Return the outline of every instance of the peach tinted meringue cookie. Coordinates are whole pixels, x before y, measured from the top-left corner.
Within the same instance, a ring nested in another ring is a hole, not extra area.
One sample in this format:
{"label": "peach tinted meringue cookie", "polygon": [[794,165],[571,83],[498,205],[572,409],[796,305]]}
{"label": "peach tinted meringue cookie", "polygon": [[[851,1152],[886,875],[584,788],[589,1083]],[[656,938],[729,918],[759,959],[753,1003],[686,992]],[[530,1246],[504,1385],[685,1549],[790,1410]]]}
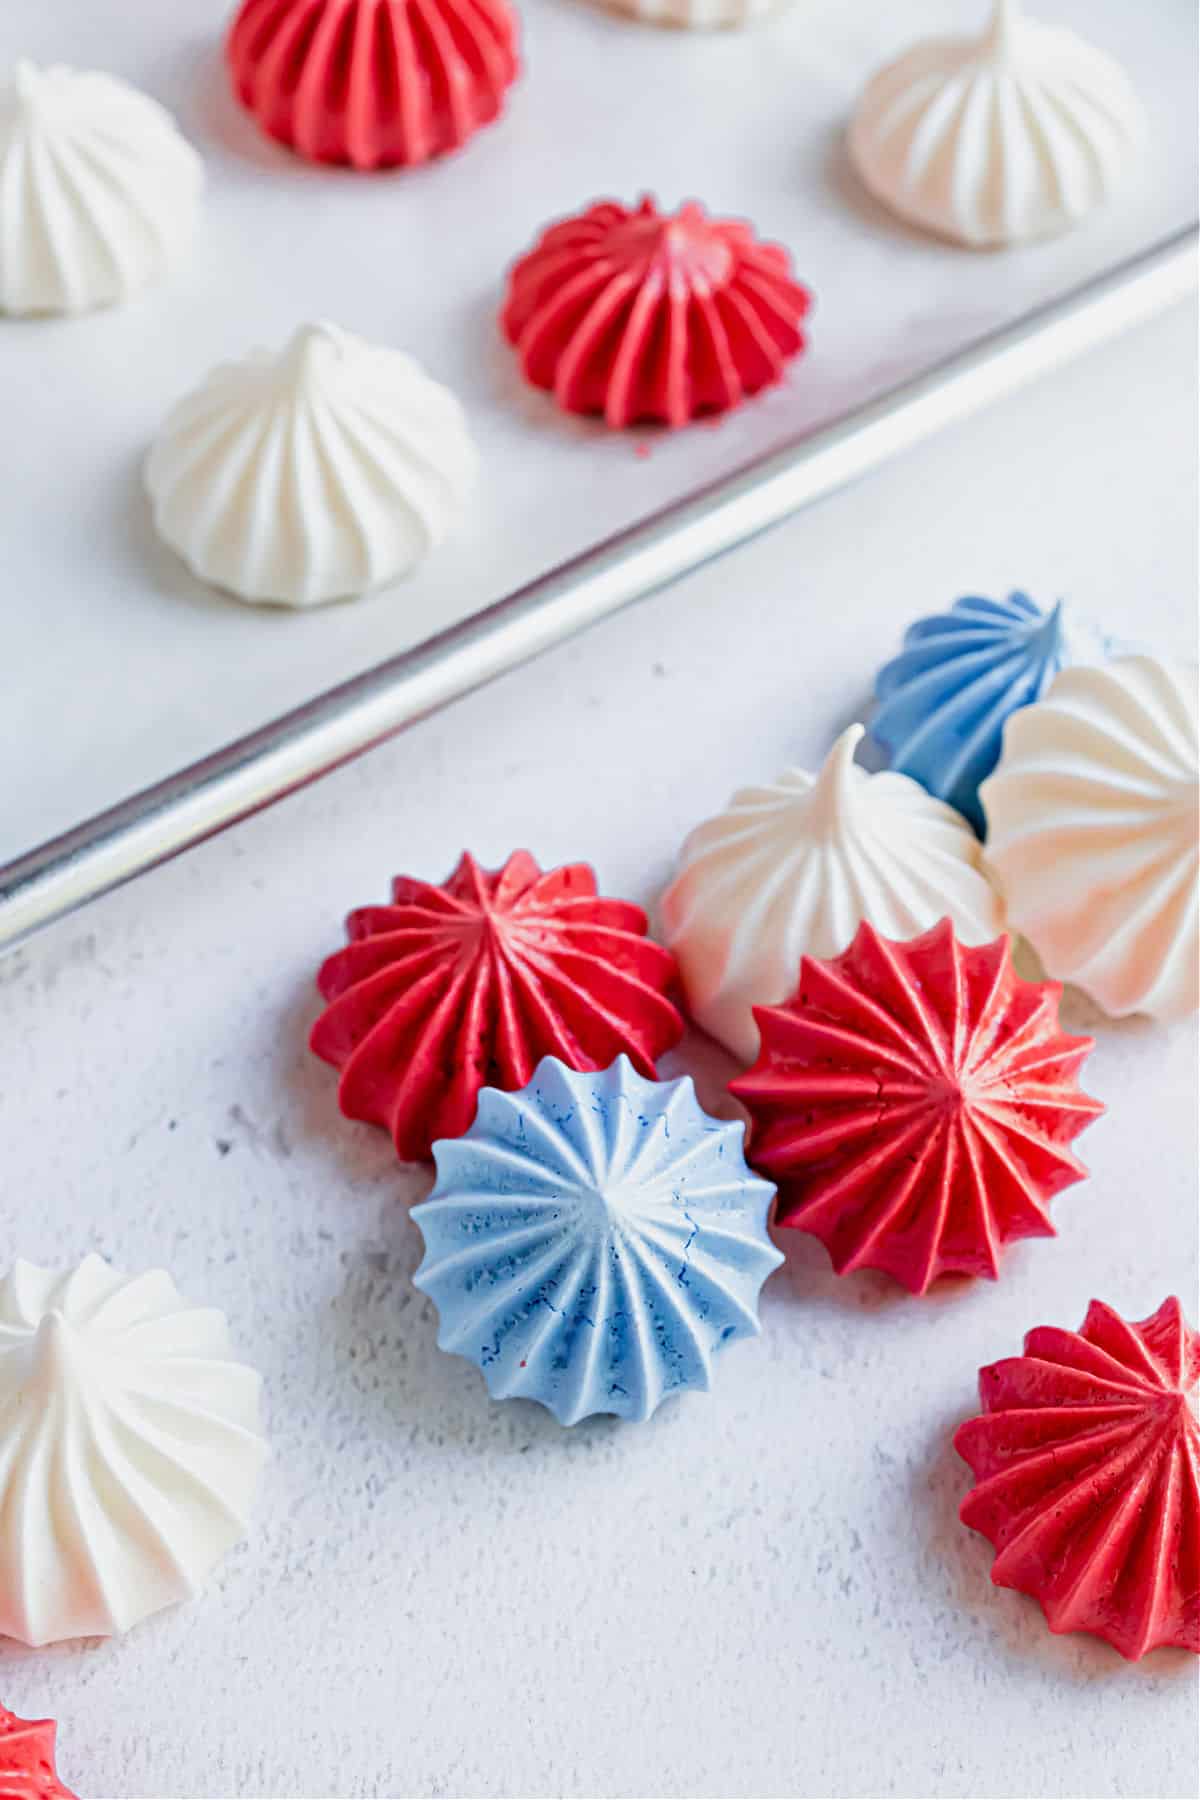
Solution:
{"label": "peach tinted meringue cookie", "polygon": [[787,362],[805,349],[804,322],[813,298],[794,278],[788,253],[778,245],[761,242],[745,221],[712,218],[696,202],[664,215],[648,196],[632,209],[612,201],[597,202],[578,215],[551,225],[511,270],[500,323],[531,385],[550,391],[566,412],[600,415],[613,429],[651,420],[679,427],[700,414],[722,412],[782,378]]}
{"label": "peach tinted meringue cookie", "polygon": [[21,63],[0,84],[0,311],[12,313],[74,313],[123,301],[167,272],[186,253],[193,233],[203,182],[202,163],[163,106],[113,75]]}
{"label": "peach tinted meringue cookie", "polygon": [[1003,892],[1011,928],[1027,937],[1051,976],[1078,985],[1111,1015],[1145,1012],[1166,1021],[1194,1012],[1199,1001],[1198,928],[1200,921],[1200,753],[1196,667],[1135,655],[1059,673],[1042,700],[1013,714],[1006,726],[999,764],[979,792],[987,823],[986,858]]}
{"label": "peach tinted meringue cookie", "polygon": [[463,410],[456,398],[399,350],[376,347],[328,323],[302,327],[280,353],[256,349],[239,361],[221,365],[170,413],[146,461],[145,478],[158,530],[198,577],[245,600],[303,608],[357,595],[406,575],[451,532],[463,509],[478,463]]}
{"label": "peach tinted meringue cookie", "polygon": [[91,1254],[76,1268],[62,1273],[18,1261],[0,1284],[0,1633],[34,1646],[69,1638],[122,1633],[161,1608],[191,1596],[228,1549],[243,1536],[267,1450],[260,1433],[260,1379],[254,1371],[234,1359],[224,1315],[186,1302],[162,1270],[131,1278]]}
{"label": "peach tinted meringue cookie", "polygon": [[846,949],[864,918],[886,937],[906,940],[948,916],[963,944],[994,940],[1004,927],[1000,901],[983,870],[981,846],[963,817],[904,774],[870,774],[853,761],[864,727],[854,724],[838,738],[818,775],[792,768],[771,785],[739,790],[723,813],[694,829],[684,844],[677,877],[660,904],[666,939],[678,959],[689,1011],[696,1022],[748,1064],[758,1055],[759,1033],[752,1008],[782,1004],[796,987],[802,954],[829,958]]}
{"label": "peach tinted meringue cookie", "polygon": [[1028,19],[1019,0],[997,0],[984,33],[974,38],[941,38],[921,43],[874,76],[861,99],[850,129],[850,155],[864,184],[889,210],[925,231],[973,247],[996,247],[1059,233],[1098,207],[1125,181],[1139,157],[1144,131],[1143,109],[1118,62],[1069,31]]}

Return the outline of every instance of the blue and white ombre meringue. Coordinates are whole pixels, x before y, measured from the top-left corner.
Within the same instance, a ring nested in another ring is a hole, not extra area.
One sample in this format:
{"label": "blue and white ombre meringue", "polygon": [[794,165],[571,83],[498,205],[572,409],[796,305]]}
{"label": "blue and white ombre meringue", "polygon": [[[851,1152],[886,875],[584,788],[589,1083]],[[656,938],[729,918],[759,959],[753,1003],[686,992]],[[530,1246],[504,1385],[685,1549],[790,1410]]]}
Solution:
{"label": "blue and white ombre meringue", "polygon": [[597,1413],[644,1420],[673,1392],[709,1388],[714,1354],[730,1341],[758,1334],[758,1291],[781,1259],[765,1228],[774,1188],[751,1173],[743,1157],[743,1123],[715,1120],[699,1108],[691,1078],[662,1082],[644,1079],[623,1055],[605,1071],[576,1073],[552,1056],[542,1059],[530,1084],[516,1092],[482,1089],[476,1119],[464,1137],[435,1144],[438,1180],[429,1200],[413,1209],[427,1248],[414,1283],[434,1300],[440,1316],[439,1346],[478,1364],[493,1398],[525,1397],[542,1403],[566,1426]]}
{"label": "blue and white ombre meringue", "polygon": [[961,812],[982,837],[985,825],[977,790],[999,761],[1005,722],[1017,709],[1041,699],[1058,671],[1068,665],[1104,661],[1107,647],[1100,633],[1067,617],[1062,601],[1045,613],[1025,593],[1016,591],[1002,601],[973,596],[958,599],[949,611],[918,620],[906,632],[903,651],[880,670],[876,680],[877,711],[870,727],[873,738],[888,753],[890,768],[910,776]]}

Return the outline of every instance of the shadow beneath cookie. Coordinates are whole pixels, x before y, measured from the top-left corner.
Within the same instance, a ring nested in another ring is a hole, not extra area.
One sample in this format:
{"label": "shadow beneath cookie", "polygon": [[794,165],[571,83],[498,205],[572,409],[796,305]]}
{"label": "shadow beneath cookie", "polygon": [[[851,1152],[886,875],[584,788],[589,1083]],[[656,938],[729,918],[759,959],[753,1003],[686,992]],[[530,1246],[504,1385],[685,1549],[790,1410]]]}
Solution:
{"label": "shadow beneath cookie", "polygon": [[712,1117],[724,1120],[746,1120],[745,1109],[728,1091],[728,1083],[742,1070],[742,1064],[720,1044],[695,1026],[687,1025],[681,1043],[660,1058],[657,1066],[659,1079],[676,1080],[685,1076],[692,1077],[698,1101],[702,1109]]}
{"label": "shadow beneath cookie", "polygon": [[869,1268],[842,1275],[835,1273],[823,1243],[807,1232],[775,1224],[771,1235],[785,1259],[780,1278],[787,1281],[796,1300],[806,1308],[841,1314],[856,1312],[867,1314],[902,1312],[916,1304],[943,1306],[954,1304],[971,1284],[957,1281],[939,1282],[920,1303],[887,1273]]}
{"label": "shadow beneath cookie", "polygon": [[[565,448],[580,446],[592,451],[607,446],[630,452],[632,446],[629,434],[612,432],[601,419],[568,412],[558,405],[551,393],[532,385],[524,377],[515,347],[507,341],[500,323],[508,271],[504,271],[496,282],[464,302],[460,341],[467,355],[463,388],[481,396],[511,424],[514,417],[540,435],[549,435]],[[664,428],[651,425],[638,428],[637,436],[651,439],[668,435]]]}
{"label": "shadow beneath cookie", "polygon": [[266,135],[236,97],[222,39],[207,36],[188,45],[188,86],[181,92],[178,112],[186,134],[211,148],[215,143],[240,161],[270,171],[273,176],[311,184],[324,176],[353,173],[312,164]]}
{"label": "shadow beneath cookie", "polygon": [[371,1205],[387,1206],[402,1214],[427,1193],[433,1177],[430,1166],[400,1162],[389,1134],[373,1124],[345,1118],[338,1105],[339,1071],[316,1055],[309,1045],[310,1031],[326,1005],[316,985],[316,973],[324,956],[339,948],[343,940],[340,920],[330,920],[328,929],[314,945],[311,979],[299,981],[280,1012],[276,1037],[277,1057],[274,1086],[285,1099],[273,1129],[284,1132],[290,1145],[301,1143],[318,1159],[321,1175],[347,1192],[349,1209],[358,1220]]}
{"label": "shadow beneath cookie", "polygon": [[[245,604],[194,576],[156,529],[151,502],[145,487],[145,450],[140,450],[116,477],[118,490],[111,514],[115,533],[120,535],[120,549],[131,562],[136,561],[145,571],[157,597],[206,614],[222,613]],[[254,608],[254,615],[260,617],[272,612],[281,613],[284,608]]]}
{"label": "shadow beneath cookie", "polygon": [[540,1447],[562,1447],[572,1458],[623,1427],[614,1417],[596,1417],[565,1428],[542,1405],[522,1399],[492,1400],[479,1370],[467,1360],[437,1348],[437,1308],[412,1285],[424,1248],[419,1227],[404,1207],[385,1211],[374,1235],[341,1252],[342,1282],[330,1301],[324,1327],[345,1377],[348,1394],[369,1415],[373,1430],[390,1442],[421,1446],[423,1453],[477,1453],[491,1457],[523,1456]]}
{"label": "shadow beneath cookie", "polygon": [[[989,1577],[995,1553],[986,1538],[962,1524],[958,1509],[972,1485],[971,1471],[952,1445],[955,1429],[969,1413],[944,1420],[929,1443],[927,1455],[917,1463],[911,1486],[913,1513],[921,1522],[932,1569],[944,1580],[947,1602],[972,1618],[982,1645],[992,1637],[1024,1664],[1037,1664],[1047,1674],[1079,1686],[1128,1681],[1131,1667],[1110,1645],[1086,1633],[1052,1634],[1035,1599],[1013,1590],[993,1586]],[[1160,1652],[1136,1667],[1144,1674],[1169,1676],[1173,1668],[1187,1665],[1187,1652]]]}

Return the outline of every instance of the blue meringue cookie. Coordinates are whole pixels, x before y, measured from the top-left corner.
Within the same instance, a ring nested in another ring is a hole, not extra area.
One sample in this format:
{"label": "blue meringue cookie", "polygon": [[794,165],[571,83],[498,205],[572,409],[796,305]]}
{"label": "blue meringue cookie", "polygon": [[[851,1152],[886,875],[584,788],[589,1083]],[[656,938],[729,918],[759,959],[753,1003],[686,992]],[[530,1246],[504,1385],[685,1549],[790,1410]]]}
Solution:
{"label": "blue meringue cookie", "polygon": [[439,1346],[477,1363],[494,1398],[522,1397],[539,1401],[567,1426],[596,1413],[645,1420],[674,1391],[709,1388],[713,1355],[729,1341],[758,1333],[757,1302],[763,1280],[782,1261],[765,1228],[774,1187],[750,1173],[742,1154],[743,1124],[715,1120],[700,1110],[690,1077],[666,1083],[644,1079],[623,1055],[605,1071],[580,1073],[547,1056],[524,1090],[482,1089],[475,1121],[464,1137],[435,1144],[438,1179],[430,1200],[412,1209],[425,1241],[425,1256],[413,1279],[439,1308]]}
{"label": "blue meringue cookie", "polygon": [[1102,660],[1105,648],[1097,633],[1068,627],[1061,601],[1047,614],[1019,590],[1001,601],[973,596],[957,600],[948,612],[919,620],[906,631],[902,653],[882,667],[875,684],[879,709],[870,725],[873,738],[889,753],[890,767],[911,777],[964,814],[982,837],[985,827],[977,789],[998,763],[1005,721],[1016,710],[1041,698],[1059,669],[1071,663]]}

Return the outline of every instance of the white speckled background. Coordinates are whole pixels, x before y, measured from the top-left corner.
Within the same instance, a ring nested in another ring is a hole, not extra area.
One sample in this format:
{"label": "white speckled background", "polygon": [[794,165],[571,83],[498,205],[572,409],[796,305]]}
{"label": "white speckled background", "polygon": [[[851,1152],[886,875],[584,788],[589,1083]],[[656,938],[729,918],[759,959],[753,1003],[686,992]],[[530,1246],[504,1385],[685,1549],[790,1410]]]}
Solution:
{"label": "white speckled background", "polygon": [[[166,1263],[186,1290],[225,1307],[245,1353],[265,1370],[274,1455],[251,1536],[200,1599],[115,1642],[0,1652],[0,1696],[19,1712],[59,1716],[62,1772],[83,1796],[969,1796],[1190,1795],[1196,1790],[1197,1693],[1194,1664],[1170,1652],[1132,1668],[1092,1640],[1049,1636],[1033,1603],[988,1585],[989,1549],[955,1520],[967,1476],[948,1439],[973,1406],[975,1373],[1042,1321],[1077,1325],[1093,1294],[1138,1317],[1177,1290],[1196,1308],[1195,1034],[1100,1021],[1077,999],[1067,1016],[1099,1033],[1088,1085],[1112,1107],[1080,1145],[1094,1175],[1055,1203],[1061,1236],[1016,1247],[998,1284],[957,1287],[919,1303],[870,1274],[836,1281],[816,1241],[788,1233],[788,1263],[765,1288],[763,1339],[728,1352],[713,1395],[672,1402],[646,1427],[593,1423],[566,1433],[530,1404],[491,1405],[475,1370],[435,1352],[433,1315],[409,1284],[419,1245],[405,1206],[424,1184],[397,1166],[384,1136],[338,1117],[332,1072],[305,1053],[315,970],[351,904],[382,897],[396,869],[442,877],[465,844],[489,860],[527,843],[546,861],[589,855],[610,891],[651,899],[685,829],[740,783],[819,756],[911,616],[970,588],[1066,595],[1118,629],[1195,652],[1195,319],[1185,308],[425,725],[319,786],[62,924],[0,965],[0,1247],[51,1263],[97,1248],[129,1267]],[[703,1093],[718,1103],[727,1060],[695,1046]]]}

